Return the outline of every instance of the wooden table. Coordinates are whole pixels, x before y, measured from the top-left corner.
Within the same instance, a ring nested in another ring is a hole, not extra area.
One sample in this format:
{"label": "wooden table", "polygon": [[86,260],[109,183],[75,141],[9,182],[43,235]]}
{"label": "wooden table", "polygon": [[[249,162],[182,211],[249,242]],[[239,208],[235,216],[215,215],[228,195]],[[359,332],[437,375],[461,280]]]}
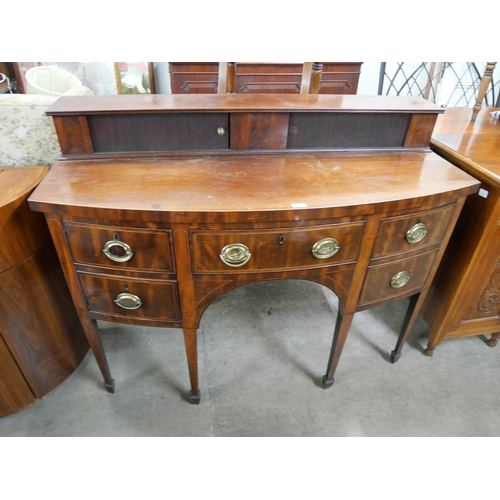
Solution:
{"label": "wooden table", "polygon": [[109,391],[114,392],[114,384],[100,338],[96,319],[183,329],[191,384],[190,402],[199,403],[196,334],[203,311],[220,295],[247,283],[288,278],[313,280],[326,286],[338,294],[340,307],[323,386],[331,386],[354,313],[405,297],[412,297],[391,361],[396,362],[426,294],[466,197],[478,189],[479,182],[431,152],[428,146],[433,125],[440,108],[418,99],[317,96],[167,96],[150,98],[60,99],[48,112],[53,115],[64,155],[29,199],[32,209],[45,213],[77,310]]}
{"label": "wooden table", "polygon": [[475,121],[471,121],[474,111],[470,108],[449,108],[437,121],[431,141],[431,148],[437,153],[481,181],[481,188],[478,194],[470,197],[465,204],[463,212],[423,309],[422,314],[431,327],[426,355],[432,355],[436,346],[447,339],[489,334],[493,334],[487,345],[496,345],[500,330],[500,200],[500,122],[489,115],[496,108],[485,108],[480,111]]}
{"label": "wooden table", "polygon": [[30,210],[26,200],[36,186],[49,171],[49,167],[0,168],[0,395],[0,417],[12,414],[33,404],[36,398],[45,397],[56,388],[73,372],[88,351],[89,347],[79,321],[66,284],[44,217]]}

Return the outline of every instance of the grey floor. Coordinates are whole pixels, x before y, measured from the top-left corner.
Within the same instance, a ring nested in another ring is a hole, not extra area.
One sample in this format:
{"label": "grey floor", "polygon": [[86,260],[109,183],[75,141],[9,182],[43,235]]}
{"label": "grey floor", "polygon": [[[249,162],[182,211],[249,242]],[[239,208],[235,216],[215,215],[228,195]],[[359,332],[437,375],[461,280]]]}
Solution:
{"label": "grey floor", "polygon": [[117,391],[113,396],[105,391],[93,356],[90,352],[81,365],[65,383],[50,395],[24,411],[0,419],[0,436],[362,436],[500,436],[500,385],[498,381],[500,348],[488,348],[484,336],[453,340],[441,343],[432,359],[423,355],[428,327],[420,317],[398,363],[392,365],[389,360],[407,304],[405,300],[356,315],[339,364],[333,388],[322,389],[321,378],[325,370],[337,311],[336,296],[329,290],[311,282],[289,280],[248,285],[228,293],[212,304],[204,314],[198,334],[202,399],[199,406],[189,404],[185,396],[190,390],[181,330],[137,327],[101,323],[103,339]]}

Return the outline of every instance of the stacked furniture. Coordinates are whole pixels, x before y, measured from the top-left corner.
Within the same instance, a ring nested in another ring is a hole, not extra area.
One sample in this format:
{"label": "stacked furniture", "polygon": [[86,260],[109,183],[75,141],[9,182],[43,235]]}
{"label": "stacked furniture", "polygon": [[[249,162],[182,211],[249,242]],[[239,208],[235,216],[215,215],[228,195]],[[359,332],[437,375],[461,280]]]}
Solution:
{"label": "stacked furniture", "polygon": [[434,124],[442,109],[419,98],[312,95],[195,95],[62,97],[47,111],[54,119],[63,155],[29,199],[32,210],[44,212],[77,310],[109,392],[115,390],[96,320],[103,320],[183,329],[191,387],[190,402],[199,403],[196,335],[202,313],[219,295],[251,282],[292,278],[316,281],[334,291],[339,296],[339,313],[323,381],[325,388],[331,386],[354,313],[409,296],[408,310],[391,357],[396,362],[427,292],[467,196],[478,191],[479,182],[430,151],[429,144]]}

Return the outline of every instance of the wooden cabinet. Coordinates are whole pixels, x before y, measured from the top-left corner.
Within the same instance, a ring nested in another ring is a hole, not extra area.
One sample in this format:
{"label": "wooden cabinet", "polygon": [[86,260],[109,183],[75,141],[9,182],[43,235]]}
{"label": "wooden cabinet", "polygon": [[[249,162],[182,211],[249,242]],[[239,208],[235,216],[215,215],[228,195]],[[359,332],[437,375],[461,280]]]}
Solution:
{"label": "wooden cabinet", "polygon": [[45,397],[62,383],[75,369],[88,351],[88,345],[73,304],[43,216],[30,210],[26,199],[48,171],[48,167],[0,168],[0,281],[0,416],[9,415],[33,404],[35,399]]}
{"label": "wooden cabinet", "polygon": [[[300,94],[303,76],[303,63],[250,63],[236,62],[234,66],[234,93],[284,94]],[[171,90],[173,94],[200,93],[206,94],[218,92],[219,73],[219,63],[204,63],[170,62]],[[323,64],[318,94],[356,94],[358,85],[361,66],[361,62],[328,62]]]}
{"label": "wooden cabinet", "polygon": [[485,108],[480,111],[475,121],[471,121],[474,111],[470,108],[448,108],[437,123],[431,144],[432,150],[481,181],[481,188],[478,194],[470,197],[467,201],[437,275],[421,313],[431,327],[426,355],[431,356],[437,346],[444,340],[472,336],[493,334],[487,345],[495,346],[500,335],[500,283],[499,279],[500,243],[499,223],[500,219],[500,122],[489,115],[495,108]]}
{"label": "wooden cabinet", "polygon": [[[95,319],[183,328],[191,385],[191,403],[199,402],[196,333],[203,312],[219,295],[250,282],[291,278],[312,280],[331,288],[339,297],[340,309],[323,386],[331,386],[354,313],[404,297],[412,297],[391,361],[396,362],[439,263],[466,197],[477,190],[480,183],[430,151],[428,147],[434,121],[442,109],[416,98],[372,98],[305,95],[286,97],[246,95],[194,96],[185,95],[148,98],[60,98],[48,112],[54,116],[64,155],[29,199],[32,209],[45,213],[79,315],[109,391],[114,392],[114,383],[100,340]],[[205,115],[225,113],[228,118],[229,149],[208,150],[142,151],[140,144],[125,154],[115,150],[112,133],[100,136],[105,152],[75,148],[79,144],[95,144],[96,130],[85,125],[96,116],[106,115],[111,130],[114,119],[132,129],[136,115],[166,117],[173,113],[198,115],[200,128],[206,125]],[[292,115],[305,118],[314,113],[335,124],[324,132],[323,138],[343,137],[326,148],[304,140],[299,147],[290,146],[288,140],[294,126],[289,126]],[[393,129],[398,141],[386,145],[387,130],[380,130],[379,113],[390,117],[404,129]],[[351,130],[371,130],[353,141],[341,124],[354,119],[360,125]]]}

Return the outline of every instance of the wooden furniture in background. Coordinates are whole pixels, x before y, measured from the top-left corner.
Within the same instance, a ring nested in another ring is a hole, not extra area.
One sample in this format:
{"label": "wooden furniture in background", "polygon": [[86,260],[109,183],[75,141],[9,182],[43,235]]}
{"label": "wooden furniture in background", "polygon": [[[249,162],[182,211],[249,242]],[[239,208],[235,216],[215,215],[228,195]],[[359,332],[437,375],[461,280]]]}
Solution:
{"label": "wooden furniture in background", "polygon": [[339,62],[317,63],[204,63],[170,62],[171,92],[175,94],[182,93],[244,93],[287,94],[312,93],[329,94],[356,94],[358,85],[361,66],[361,62],[347,63]]}
{"label": "wooden furniture in background", "polygon": [[426,355],[431,356],[436,346],[448,339],[471,336],[493,334],[487,344],[495,346],[500,330],[500,121],[489,116],[496,108],[482,108],[475,121],[470,121],[474,111],[470,108],[449,108],[438,119],[430,146],[438,154],[481,181],[481,189],[478,195],[471,196],[467,201],[426,302],[423,307],[422,314],[431,327]]}
{"label": "wooden furniture in background", "polygon": [[48,167],[0,168],[0,276],[0,416],[9,415],[33,404],[36,398],[43,398],[60,385],[74,370],[82,360],[89,348],[69,293],[44,217],[30,210],[26,199],[48,171]]}
{"label": "wooden furniture in background", "polygon": [[476,191],[480,183],[430,151],[429,143],[435,119],[444,110],[419,98],[306,95],[228,95],[168,95],[151,97],[61,98],[47,112],[53,116],[63,151],[63,161],[58,162],[30,198],[31,208],[45,213],[73,298],[109,392],[115,389],[96,323],[98,319],[141,325],[183,328],[191,385],[190,402],[199,403],[196,335],[202,313],[221,294],[250,282],[290,278],[312,280],[327,286],[338,295],[340,305],[331,352],[323,382],[325,388],[333,385],[335,373],[354,313],[409,296],[410,305],[391,359],[396,362],[437,268],[466,196]]}

